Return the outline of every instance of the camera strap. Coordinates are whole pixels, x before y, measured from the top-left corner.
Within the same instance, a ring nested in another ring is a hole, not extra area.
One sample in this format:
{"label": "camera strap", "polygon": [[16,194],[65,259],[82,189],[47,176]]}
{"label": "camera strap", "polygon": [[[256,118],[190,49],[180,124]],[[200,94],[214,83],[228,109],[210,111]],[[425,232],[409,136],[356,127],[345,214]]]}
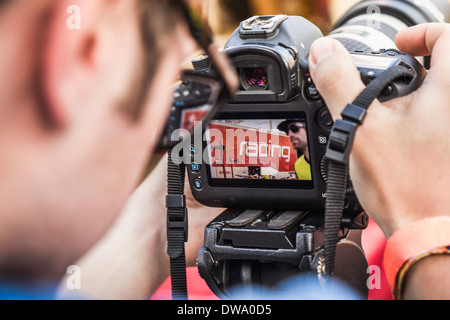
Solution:
{"label": "camera strap", "polygon": [[177,164],[172,159],[172,151],[169,151],[168,162],[168,193],[166,196],[167,220],[167,234],[168,246],[167,251],[170,258],[170,269],[172,289],[172,300],[187,300],[186,260],[185,255],[185,244],[188,238],[188,218],[186,204],[186,198],[184,194],[185,171],[185,167],[184,163]]}
{"label": "camera strap", "polygon": [[372,103],[391,82],[402,77],[412,78],[415,75],[413,71],[401,65],[397,65],[385,71],[368,84],[366,88],[356,99],[352,104],[347,105],[341,114],[343,120],[336,120],[331,131],[326,153],[326,157],[328,160],[328,174],[327,195],[325,207],[325,239],[324,244],[325,274],[329,277],[333,276],[334,271],[336,250],[339,236],[345,203],[345,196],[348,185],[349,159],[357,128],[362,125],[367,114],[367,110]]}

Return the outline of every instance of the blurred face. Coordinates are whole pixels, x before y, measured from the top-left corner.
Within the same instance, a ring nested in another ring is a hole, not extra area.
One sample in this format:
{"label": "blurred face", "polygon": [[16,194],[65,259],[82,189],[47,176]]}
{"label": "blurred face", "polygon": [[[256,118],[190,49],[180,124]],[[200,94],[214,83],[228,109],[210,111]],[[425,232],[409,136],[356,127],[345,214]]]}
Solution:
{"label": "blurred face", "polygon": [[[140,12],[135,1],[77,0],[82,23],[79,29],[68,29],[70,1],[36,1],[20,0],[7,5],[0,14],[0,33],[3,40],[0,49],[0,111],[2,115],[0,123],[0,274],[16,274],[22,276],[49,276],[60,275],[103,235],[120,212],[125,201],[137,185],[165,122],[171,102],[172,86],[179,72],[179,67],[187,54],[193,49],[193,43],[183,23],[178,24],[172,32],[154,31],[172,45],[165,47],[162,57],[151,56],[145,45]],[[158,60],[151,76],[146,75],[148,62]],[[139,117],[129,116],[132,112],[139,109]],[[155,9],[155,15],[163,15]]]}
{"label": "blurred face", "polygon": [[287,133],[290,138],[293,145],[295,149],[301,150],[305,150],[306,149],[308,144],[305,123],[301,122],[294,122],[296,123],[291,123],[288,127],[288,131]]}

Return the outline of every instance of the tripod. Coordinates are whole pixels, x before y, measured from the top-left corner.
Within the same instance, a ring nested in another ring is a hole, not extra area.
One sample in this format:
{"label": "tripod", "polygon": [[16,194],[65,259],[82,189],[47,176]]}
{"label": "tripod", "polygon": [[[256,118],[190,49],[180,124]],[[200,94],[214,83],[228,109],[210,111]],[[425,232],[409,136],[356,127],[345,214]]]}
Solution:
{"label": "tripod", "polygon": [[[199,272],[210,288],[221,299],[233,299],[233,289],[237,286],[244,287],[251,293],[258,294],[262,289],[280,290],[280,285],[287,280],[304,275],[309,275],[316,279],[318,285],[325,283],[323,259],[323,215],[299,211],[280,211],[241,209],[228,209],[207,225],[205,232],[205,241],[198,257],[198,266]],[[368,265],[361,244],[361,237],[362,231],[367,225],[367,216],[364,212],[351,221],[342,220],[343,222],[336,253],[335,276],[360,293],[363,297],[368,295],[368,289],[366,283],[368,276],[367,271]]]}

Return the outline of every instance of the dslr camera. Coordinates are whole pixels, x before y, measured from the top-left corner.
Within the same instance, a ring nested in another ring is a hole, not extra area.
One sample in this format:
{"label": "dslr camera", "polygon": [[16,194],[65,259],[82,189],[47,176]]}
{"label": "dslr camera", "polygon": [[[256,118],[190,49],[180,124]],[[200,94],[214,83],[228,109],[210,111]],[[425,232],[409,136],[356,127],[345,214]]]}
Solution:
{"label": "dslr camera", "polygon": [[[256,16],[242,22],[229,39],[224,48],[239,76],[240,86],[236,95],[225,103],[220,112],[189,141],[187,170],[188,178],[193,195],[203,205],[227,209],[206,227],[204,245],[198,256],[199,272],[214,293],[222,298],[233,298],[233,287],[244,286],[257,292],[263,287],[278,290],[284,281],[299,275],[310,274],[320,282],[323,275],[323,234],[327,179],[327,160],[325,155],[333,120],[310,75],[308,64],[309,51],[312,43],[324,35],[316,26],[300,16],[275,15],[271,16]],[[368,84],[384,71],[400,64],[413,71],[413,76],[396,80],[387,85],[378,98],[382,102],[406,95],[418,89],[426,75],[427,59],[413,57],[398,51],[393,40],[397,32],[409,26],[425,22],[444,22],[449,16],[449,4],[445,1],[362,1],[349,10],[337,24],[329,36],[338,40],[349,50],[364,83]],[[361,244],[361,231],[367,226],[368,220],[349,181],[336,256],[336,275],[366,296],[367,264]],[[170,118],[161,140],[161,146],[172,147],[180,141],[173,133],[179,128],[192,129],[194,121],[200,118],[211,95],[211,89],[205,84],[182,82],[176,88]],[[207,55],[193,61],[194,71],[200,74],[212,72]]]}

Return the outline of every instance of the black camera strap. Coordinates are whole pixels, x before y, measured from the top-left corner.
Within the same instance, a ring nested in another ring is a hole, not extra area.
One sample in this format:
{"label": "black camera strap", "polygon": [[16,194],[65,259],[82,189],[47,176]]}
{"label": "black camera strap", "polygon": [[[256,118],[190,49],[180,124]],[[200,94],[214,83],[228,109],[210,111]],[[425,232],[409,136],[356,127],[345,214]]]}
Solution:
{"label": "black camera strap", "polygon": [[325,269],[325,275],[332,276],[334,272],[335,259],[336,249],[338,241],[345,204],[345,195],[348,183],[349,159],[357,128],[362,125],[367,114],[367,110],[372,103],[391,82],[402,77],[412,78],[415,75],[413,71],[403,66],[399,65],[385,71],[372,81],[353,103],[348,105],[341,114],[343,120],[336,120],[331,132],[327,148],[326,157],[328,160],[328,174],[327,195],[325,207],[325,238],[324,247]]}
{"label": "black camera strap", "polygon": [[168,162],[168,193],[166,196],[167,220],[167,234],[168,246],[167,250],[170,258],[170,269],[172,289],[172,299],[177,300],[187,300],[186,260],[185,255],[185,244],[188,238],[188,215],[186,205],[186,198],[184,194],[185,171],[185,167],[184,163],[177,164],[172,159],[172,151],[169,151]]}

